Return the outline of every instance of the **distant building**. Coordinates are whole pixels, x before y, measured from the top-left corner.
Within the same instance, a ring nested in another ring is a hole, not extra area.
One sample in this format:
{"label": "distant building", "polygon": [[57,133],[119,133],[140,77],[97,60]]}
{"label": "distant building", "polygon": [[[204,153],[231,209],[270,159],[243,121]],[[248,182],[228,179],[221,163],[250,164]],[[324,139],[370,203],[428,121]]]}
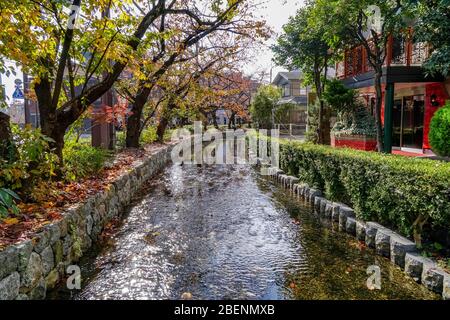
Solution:
{"label": "distant building", "polygon": [[303,84],[302,74],[301,71],[296,70],[289,72],[279,72],[273,81],[272,84],[280,88],[282,92],[282,97],[278,104],[280,107],[284,105],[289,104],[293,106],[286,113],[281,119],[274,119],[276,124],[285,124],[306,125],[307,119],[307,115],[308,95],[311,91],[309,87]]}
{"label": "distant building", "polygon": [[[237,74],[238,79],[242,79],[246,84],[241,86],[245,89],[235,96],[232,97],[233,102],[238,103],[241,105],[246,116],[242,118],[239,114],[234,114],[234,124],[240,125],[249,121],[250,117],[249,109],[253,99],[261,85],[260,81],[245,76],[241,74]],[[230,125],[230,120],[233,124],[233,112],[226,109],[221,108],[215,111],[215,120],[218,125]]]}

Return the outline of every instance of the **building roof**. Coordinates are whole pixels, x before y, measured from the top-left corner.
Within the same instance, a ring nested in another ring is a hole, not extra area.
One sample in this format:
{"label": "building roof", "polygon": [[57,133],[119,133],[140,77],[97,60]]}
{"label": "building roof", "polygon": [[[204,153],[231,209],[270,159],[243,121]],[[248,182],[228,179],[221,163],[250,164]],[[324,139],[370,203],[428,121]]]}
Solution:
{"label": "building roof", "polygon": [[306,105],[308,104],[308,100],[307,96],[300,96],[296,97],[289,97],[283,98],[276,104],[278,105],[289,104]]}
{"label": "building roof", "polygon": [[272,83],[275,84],[279,83],[282,79],[285,80],[289,81],[294,80],[300,80],[300,79],[302,76],[302,72],[299,70],[293,70],[295,71],[285,72],[279,72],[275,78]]}

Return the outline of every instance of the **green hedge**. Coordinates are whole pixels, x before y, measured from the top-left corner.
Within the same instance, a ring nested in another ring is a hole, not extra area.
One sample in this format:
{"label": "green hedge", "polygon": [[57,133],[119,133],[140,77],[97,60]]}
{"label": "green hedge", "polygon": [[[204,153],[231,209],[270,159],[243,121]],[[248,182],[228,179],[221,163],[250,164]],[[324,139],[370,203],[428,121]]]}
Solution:
{"label": "green hedge", "polygon": [[447,103],[444,107],[437,111],[432,120],[430,124],[430,129],[429,138],[432,149],[439,155],[444,156],[450,156],[450,101],[447,101]]}
{"label": "green hedge", "polygon": [[380,222],[385,225],[393,228],[407,236],[412,235],[414,231],[421,233],[421,228],[417,227],[417,222],[424,222],[433,226],[450,228],[450,163],[429,160],[345,149],[336,149],[326,146],[320,146],[306,143],[290,142],[282,142],[280,146],[280,164],[282,169],[289,174],[298,176],[301,180],[324,191],[328,199],[345,203],[352,206],[360,219]]}

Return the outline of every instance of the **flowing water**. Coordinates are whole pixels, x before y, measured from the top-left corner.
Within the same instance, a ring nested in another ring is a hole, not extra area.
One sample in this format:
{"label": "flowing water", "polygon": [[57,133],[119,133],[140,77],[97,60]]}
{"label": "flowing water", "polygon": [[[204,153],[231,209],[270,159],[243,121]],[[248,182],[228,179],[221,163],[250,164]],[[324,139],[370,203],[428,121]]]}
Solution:
{"label": "flowing water", "polygon": [[[151,181],[146,194],[134,204],[107,246],[95,250],[81,261],[83,289],[72,294],[63,288],[54,291],[49,298],[98,299],[179,299],[183,293],[191,293],[194,299],[434,299],[439,298],[403,274],[401,270],[391,265],[387,259],[376,256],[371,249],[367,249],[351,237],[337,231],[336,227],[323,222],[304,201],[297,199],[249,166],[185,166],[171,165]],[[381,290],[370,291],[367,287],[367,267],[378,264],[382,271]]]}

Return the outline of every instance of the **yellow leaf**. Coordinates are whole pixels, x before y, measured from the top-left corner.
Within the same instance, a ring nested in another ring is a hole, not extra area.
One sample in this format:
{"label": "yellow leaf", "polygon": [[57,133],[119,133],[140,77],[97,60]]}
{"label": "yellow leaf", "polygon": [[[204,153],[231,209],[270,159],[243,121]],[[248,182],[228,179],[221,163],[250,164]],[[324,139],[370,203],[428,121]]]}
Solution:
{"label": "yellow leaf", "polygon": [[14,225],[19,223],[19,220],[16,218],[7,218],[9,219],[4,219],[3,222],[8,225]]}

